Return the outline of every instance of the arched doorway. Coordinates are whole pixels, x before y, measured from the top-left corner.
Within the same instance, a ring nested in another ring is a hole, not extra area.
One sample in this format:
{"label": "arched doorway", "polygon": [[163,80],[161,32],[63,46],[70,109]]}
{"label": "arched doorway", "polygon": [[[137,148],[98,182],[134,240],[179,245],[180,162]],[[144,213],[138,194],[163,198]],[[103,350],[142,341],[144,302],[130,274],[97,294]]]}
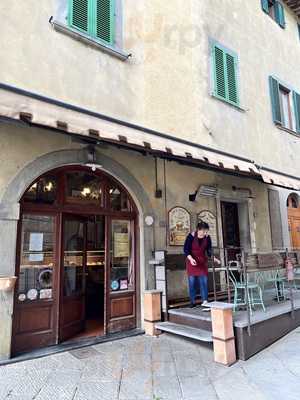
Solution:
{"label": "arched doorway", "polygon": [[300,210],[299,197],[297,194],[293,193],[291,194],[290,194],[287,200],[288,216],[288,220],[291,246],[295,249],[300,250]]}
{"label": "arched doorway", "polygon": [[137,245],[137,225],[138,211],[131,197],[122,185],[113,178],[103,172],[93,171],[89,167],[74,166],[55,169],[42,176],[30,185],[21,199],[21,215],[18,230],[18,244],[16,272],[19,279],[15,294],[12,348],[14,354],[62,342],[71,338],[83,336],[99,336],[136,327],[136,294],[138,290]]}

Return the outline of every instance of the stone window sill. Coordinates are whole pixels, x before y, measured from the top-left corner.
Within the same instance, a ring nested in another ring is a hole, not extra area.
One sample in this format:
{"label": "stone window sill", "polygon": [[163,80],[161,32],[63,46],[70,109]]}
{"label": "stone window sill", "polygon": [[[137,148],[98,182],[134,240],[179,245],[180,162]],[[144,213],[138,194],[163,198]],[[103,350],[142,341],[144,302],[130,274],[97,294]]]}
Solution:
{"label": "stone window sill", "polygon": [[224,103],[236,109],[241,112],[244,112],[249,111],[244,108],[240,106],[230,102],[217,96],[213,93],[212,92],[211,97]]}
{"label": "stone window sill", "polygon": [[275,124],[277,127],[279,129],[289,133],[299,138],[300,136],[300,134],[295,131],[292,130],[281,125],[277,124]]}
{"label": "stone window sill", "polygon": [[93,47],[100,50],[105,52],[123,61],[127,61],[131,54],[125,52],[120,49],[101,43],[85,34],[75,30],[64,24],[55,20],[52,20],[51,23],[54,29],[59,32],[66,34],[75,39]]}

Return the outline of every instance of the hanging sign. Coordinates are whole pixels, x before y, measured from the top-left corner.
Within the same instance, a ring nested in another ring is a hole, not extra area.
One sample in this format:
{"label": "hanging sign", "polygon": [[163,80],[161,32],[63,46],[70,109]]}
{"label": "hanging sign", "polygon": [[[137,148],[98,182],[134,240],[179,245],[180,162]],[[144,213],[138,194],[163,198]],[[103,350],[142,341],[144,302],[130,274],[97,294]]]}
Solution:
{"label": "hanging sign", "polygon": [[218,245],[217,223],[217,219],[216,217],[211,211],[207,210],[202,210],[197,216],[197,218],[198,222],[202,221],[208,223],[210,229],[209,230],[209,234],[211,238],[213,247],[217,247]]}
{"label": "hanging sign", "polygon": [[191,229],[191,220],[190,213],[185,209],[181,207],[175,207],[169,211],[169,219],[168,223],[169,231],[169,246],[183,246],[186,238],[189,233]]}

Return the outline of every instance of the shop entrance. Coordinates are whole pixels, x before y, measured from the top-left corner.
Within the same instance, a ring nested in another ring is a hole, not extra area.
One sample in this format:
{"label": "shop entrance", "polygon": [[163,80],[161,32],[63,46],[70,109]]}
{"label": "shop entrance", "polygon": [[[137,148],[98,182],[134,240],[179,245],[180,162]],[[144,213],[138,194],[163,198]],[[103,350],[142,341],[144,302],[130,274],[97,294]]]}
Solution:
{"label": "shop entrance", "polygon": [[19,223],[16,274],[18,278],[15,296],[13,322],[12,353],[15,354],[71,340],[78,340],[83,337],[101,336],[111,333],[128,330],[135,328],[138,303],[136,298],[137,290],[136,277],[137,273],[136,262],[136,223],[138,215],[135,205],[126,190],[112,178],[103,173],[96,173],[85,167],[73,167],[56,170],[43,176],[33,183],[23,196],[21,203],[21,218]]}
{"label": "shop entrance", "polygon": [[298,250],[300,249],[300,207],[299,198],[297,194],[291,194],[288,198],[287,202],[288,212],[288,222],[289,226],[290,238],[291,245],[293,249]]}
{"label": "shop entrance", "polygon": [[104,300],[105,266],[105,218],[102,216],[93,216],[87,217],[72,215],[63,215],[63,253],[62,288],[60,331],[60,340],[63,341],[72,338],[76,339],[83,336],[100,336],[104,334]]}
{"label": "shop entrance", "polygon": [[222,216],[223,240],[226,261],[237,260],[236,256],[240,253],[240,236],[239,219],[238,204],[229,202],[221,202]]}

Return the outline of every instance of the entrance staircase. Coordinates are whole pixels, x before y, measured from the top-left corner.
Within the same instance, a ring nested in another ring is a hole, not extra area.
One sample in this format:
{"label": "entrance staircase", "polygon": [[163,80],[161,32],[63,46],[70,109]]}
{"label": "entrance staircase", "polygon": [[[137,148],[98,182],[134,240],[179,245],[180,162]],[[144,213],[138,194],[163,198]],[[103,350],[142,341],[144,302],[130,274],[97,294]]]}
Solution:
{"label": "entrance staircase", "polygon": [[196,341],[209,343],[213,342],[212,335],[212,329],[211,316],[209,312],[199,306],[193,309],[189,308],[182,308],[170,310],[168,312],[168,321],[156,323],[155,327],[161,331],[196,340]]}

